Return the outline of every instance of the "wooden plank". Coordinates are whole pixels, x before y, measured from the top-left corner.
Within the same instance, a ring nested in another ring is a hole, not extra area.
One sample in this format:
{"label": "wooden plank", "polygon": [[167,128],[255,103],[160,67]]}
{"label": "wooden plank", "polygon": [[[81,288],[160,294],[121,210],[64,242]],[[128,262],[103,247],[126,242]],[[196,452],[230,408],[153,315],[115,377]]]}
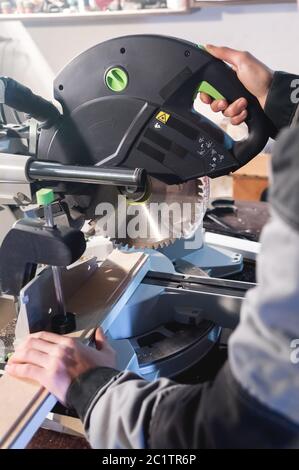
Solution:
{"label": "wooden plank", "polygon": [[77,316],[77,331],[75,336],[88,337],[90,329],[93,329],[95,324],[101,324],[106,331],[110,325],[106,321],[108,313],[109,319],[116,299],[118,299],[128,291],[131,280],[137,279],[139,273],[142,267],[149,257],[140,253],[126,253],[116,250],[114,250],[101,266],[81,288],[81,289],[74,294],[67,305],[68,311],[75,312]]}
{"label": "wooden plank", "polygon": [[233,177],[236,175],[246,176],[263,177],[268,178],[270,174],[271,168],[271,155],[266,153],[262,153],[242,167],[235,171],[232,175]]}
{"label": "wooden plank", "polygon": [[6,374],[1,378],[0,387],[0,414],[1,418],[0,425],[0,448],[9,448],[17,437],[34,416],[42,404],[47,398],[49,393],[39,385],[33,382],[18,379]]}
{"label": "wooden plank", "polygon": [[233,198],[240,201],[261,201],[262,196],[264,191],[269,187],[269,182],[268,178],[262,177],[258,177],[242,175],[233,176]]}
{"label": "wooden plank", "polygon": [[[148,256],[142,253],[124,253],[114,250],[111,254],[91,277],[89,281],[80,288],[70,300],[69,305],[78,316],[79,331],[70,336],[77,336],[84,340],[93,330],[96,326],[102,323],[111,311],[115,310],[117,306],[122,307],[122,298],[129,292],[133,293],[137,286],[136,279],[140,276],[139,283],[148,269]],[[45,415],[36,418],[39,426],[53,405],[53,397],[43,388],[36,383],[14,378],[5,373],[0,382],[0,448],[10,448],[16,446],[16,441],[31,427],[31,435],[27,437],[29,441],[37,428],[32,424],[41,409]]]}

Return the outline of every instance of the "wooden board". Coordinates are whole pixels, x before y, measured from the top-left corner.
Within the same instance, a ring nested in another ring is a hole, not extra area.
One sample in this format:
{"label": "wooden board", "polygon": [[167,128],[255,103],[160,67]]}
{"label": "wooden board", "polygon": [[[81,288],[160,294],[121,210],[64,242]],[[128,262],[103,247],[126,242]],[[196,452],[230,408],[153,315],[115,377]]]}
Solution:
{"label": "wooden board", "polygon": [[266,153],[260,153],[257,157],[253,159],[245,165],[233,173],[232,176],[252,176],[257,177],[268,178],[270,174],[271,168],[271,155]]}
{"label": "wooden board", "polygon": [[260,201],[264,190],[269,187],[269,178],[271,163],[271,156],[268,154],[260,154],[255,158],[238,170],[232,174],[233,182],[233,198],[237,200],[246,201]]}
{"label": "wooden board", "polygon": [[257,177],[251,176],[242,176],[234,176],[233,181],[233,198],[240,201],[261,201],[264,192],[269,186],[269,182],[268,178]]}
{"label": "wooden board", "polygon": [[[78,316],[77,324],[79,331],[71,335],[85,339],[97,325],[109,317],[108,313],[112,312],[119,313],[125,298],[136,289],[148,269],[148,256],[142,253],[124,253],[114,250],[104,263],[100,266],[91,279],[80,288],[70,300],[69,304]],[[0,448],[7,448],[18,447],[17,441],[25,445],[30,439],[54,404],[56,400],[46,390],[36,383],[14,378],[6,374],[0,379]],[[28,434],[24,436],[27,430]]]}

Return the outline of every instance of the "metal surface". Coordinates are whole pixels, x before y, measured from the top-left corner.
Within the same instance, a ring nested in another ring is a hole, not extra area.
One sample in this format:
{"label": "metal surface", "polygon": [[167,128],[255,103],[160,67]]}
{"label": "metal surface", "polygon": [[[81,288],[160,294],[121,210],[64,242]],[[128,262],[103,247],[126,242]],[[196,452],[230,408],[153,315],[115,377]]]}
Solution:
{"label": "metal surface", "polygon": [[27,173],[27,168],[31,158],[23,155],[17,155],[6,153],[0,153],[0,204],[7,205],[25,205],[31,202],[31,193],[30,182]]}
{"label": "metal surface", "polygon": [[181,240],[163,250],[163,251],[166,256],[170,255],[170,258],[173,262],[176,272],[187,274],[198,275],[198,268],[205,271],[211,277],[223,278],[241,272],[243,268],[243,256],[232,250],[225,249],[220,246],[218,247],[211,246],[205,242],[199,249],[186,249],[182,254],[180,250],[175,258],[169,249],[178,245],[178,249],[187,242]]}
{"label": "metal surface", "polygon": [[105,168],[93,166],[79,166],[63,165],[55,162],[41,161],[35,160],[29,165],[28,172],[31,179],[38,180],[57,181],[83,183],[130,187],[136,189],[142,188],[145,184],[146,180],[146,172],[143,170],[138,168],[133,170],[113,168]]}
{"label": "metal surface", "polygon": [[169,307],[171,302],[177,310],[186,307],[191,310],[198,311],[201,318],[211,321],[221,327],[234,329],[239,322],[239,317],[241,305],[246,294],[249,289],[256,285],[251,283],[213,278],[163,273],[149,272],[143,281],[143,286],[158,286],[164,289],[164,304],[162,309],[162,303],[159,311],[162,312]]}
{"label": "metal surface", "polygon": [[[50,322],[53,317],[57,312],[57,302],[52,273],[49,267],[44,270],[28,284],[22,290],[20,294],[20,308],[16,328],[16,338],[17,342],[21,341],[28,333],[37,331],[49,328]],[[84,283],[88,281],[97,268],[97,261],[93,258],[75,265],[70,268],[62,268],[62,282],[64,295],[67,301]],[[39,295],[42,291],[42,296]]]}
{"label": "metal surface", "polygon": [[240,254],[246,259],[250,260],[255,261],[260,252],[261,244],[257,242],[242,239],[230,236],[223,235],[210,232],[205,232],[205,242],[210,245],[217,247],[226,248],[234,251]]}
{"label": "metal surface", "polygon": [[27,174],[27,167],[30,162],[31,157],[22,155],[17,155],[4,153],[0,153],[0,182],[16,183],[21,184],[28,183],[29,181]]}
{"label": "metal surface", "polygon": [[[62,282],[61,269],[57,266],[52,266],[53,279],[57,303],[57,314],[62,315],[66,317],[65,303],[62,286]],[[52,205],[45,205],[44,208],[44,213],[47,226],[53,228],[54,226],[54,221],[52,209]]]}
{"label": "metal surface", "polygon": [[120,194],[115,190],[103,193],[103,201],[113,205],[114,210],[108,223],[104,225],[100,217],[95,227],[96,233],[110,238],[120,245],[138,248],[157,248],[166,246],[178,239],[191,237],[201,224],[206,208],[209,191],[209,185],[208,178],[195,179],[179,185],[167,185],[154,178],[150,178],[147,196],[143,201],[128,200],[124,203],[120,198]]}
{"label": "metal surface", "polygon": [[248,290],[256,284],[224,279],[220,279],[203,276],[203,277],[180,274],[174,274],[153,272],[148,273],[143,282],[143,283],[163,286],[168,288],[177,289],[181,289],[194,292],[217,294],[218,295],[225,295],[243,298]]}
{"label": "metal surface", "polygon": [[213,323],[206,320],[201,320],[198,325],[190,324],[185,325],[174,320],[165,324],[146,334],[139,337],[134,338],[136,345],[136,350],[139,366],[144,367],[162,360],[166,360],[170,357],[181,353],[203,338],[208,335],[215,325]]}

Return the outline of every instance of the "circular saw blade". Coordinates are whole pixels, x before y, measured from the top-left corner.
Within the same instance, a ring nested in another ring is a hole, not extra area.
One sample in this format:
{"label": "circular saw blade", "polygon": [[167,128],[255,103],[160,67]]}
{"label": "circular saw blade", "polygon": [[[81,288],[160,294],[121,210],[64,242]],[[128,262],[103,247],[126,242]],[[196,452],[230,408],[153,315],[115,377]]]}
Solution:
{"label": "circular saw blade", "polygon": [[154,178],[150,178],[147,196],[141,201],[131,200],[120,194],[116,188],[109,188],[102,200],[113,206],[114,210],[111,214],[105,213],[105,220],[99,216],[96,226],[96,233],[108,237],[116,243],[125,246],[137,248],[157,248],[165,246],[180,238],[191,238],[201,223],[205,212],[209,193],[209,185],[208,178],[201,178],[177,185],[168,185]]}

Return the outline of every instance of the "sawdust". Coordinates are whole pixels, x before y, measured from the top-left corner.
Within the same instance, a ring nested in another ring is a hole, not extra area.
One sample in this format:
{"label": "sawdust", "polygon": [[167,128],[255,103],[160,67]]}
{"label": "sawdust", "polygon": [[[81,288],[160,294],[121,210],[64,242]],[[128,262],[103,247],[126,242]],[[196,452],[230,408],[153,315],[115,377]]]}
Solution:
{"label": "sawdust", "polygon": [[16,318],[12,320],[12,321],[7,324],[5,328],[1,329],[0,330],[0,341],[2,341],[4,345],[6,354],[9,353],[13,352],[13,345],[15,337]]}

